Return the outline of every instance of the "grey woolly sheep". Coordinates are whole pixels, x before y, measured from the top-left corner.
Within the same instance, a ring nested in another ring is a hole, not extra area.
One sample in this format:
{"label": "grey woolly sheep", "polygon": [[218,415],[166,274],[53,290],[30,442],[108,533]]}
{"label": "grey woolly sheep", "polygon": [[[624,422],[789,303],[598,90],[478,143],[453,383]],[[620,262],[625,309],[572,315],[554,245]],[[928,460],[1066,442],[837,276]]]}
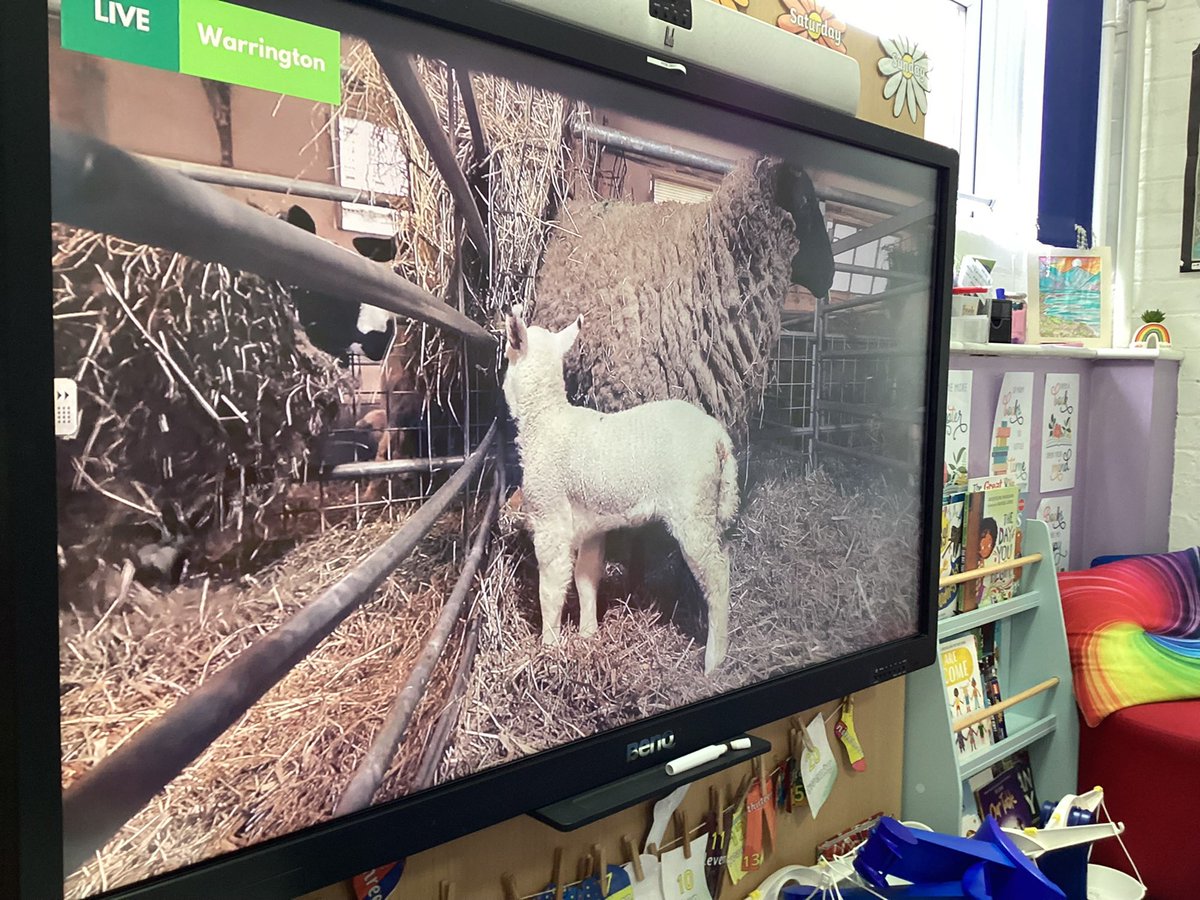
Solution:
{"label": "grey woolly sheep", "polygon": [[819,297],[827,294],[833,275],[832,252],[812,182],[803,171],[771,159],[743,160],[723,181],[707,204],[606,202],[568,205],[549,244],[538,278],[533,320],[550,329],[563,328],[581,311],[590,326],[566,361],[568,391],[577,400],[602,411],[617,411],[651,401],[673,398],[688,400],[706,410],[743,443],[751,413],[766,378],[769,357],[779,336],[782,303],[790,284],[803,284]]}

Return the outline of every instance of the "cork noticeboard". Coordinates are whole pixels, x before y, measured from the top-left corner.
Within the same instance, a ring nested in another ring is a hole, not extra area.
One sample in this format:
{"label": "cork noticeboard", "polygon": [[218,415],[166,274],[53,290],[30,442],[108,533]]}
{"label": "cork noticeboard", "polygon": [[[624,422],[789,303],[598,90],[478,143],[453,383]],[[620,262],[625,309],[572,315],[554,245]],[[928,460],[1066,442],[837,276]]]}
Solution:
{"label": "cork noticeboard", "polygon": [[[536,892],[549,882],[555,848],[563,850],[563,871],[573,876],[579,860],[599,844],[608,862],[620,863],[622,835],[640,845],[651,822],[652,805],[646,802],[570,833],[562,833],[529,817],[518,817],[410,857],[398,885],[387,900],[437,900],[442,883],[453,885],[453,897],[475,900],[502,900],[501,875],[511,872],[520,898]],[[899,678],[853,695],[856,728],[866,754],[867,770],[859,773],[850,768],[841,744],[833,735],[833,721],[827,722],[831,746],[840,765],[831,795],[815,820],[806,810],[779,817],[778,846],[768,854],[762,867],[734,886],[725,881],[720,900],[743,900],[769,875],[787,864],[814,864],[817,844],[880,812],[898,817],[900,810],[905,683]],[[709,788],[714,785],[730,795],[751,767],[743,765],[694,783],[682,805],[688,825],[695,826],[708,805]],[[764,758],[772,768],[787,753],[787,732],[791,719],[783,719],[752,732],[772,742],[773,750]],[[356,900],[352,888],[346,882],[304,896],[301,900]],[[836,700],[795,716],[807,725],[818,711],[834,717],[839,704]],[[676,834],[670,826],[665,836],[668,841]]]}

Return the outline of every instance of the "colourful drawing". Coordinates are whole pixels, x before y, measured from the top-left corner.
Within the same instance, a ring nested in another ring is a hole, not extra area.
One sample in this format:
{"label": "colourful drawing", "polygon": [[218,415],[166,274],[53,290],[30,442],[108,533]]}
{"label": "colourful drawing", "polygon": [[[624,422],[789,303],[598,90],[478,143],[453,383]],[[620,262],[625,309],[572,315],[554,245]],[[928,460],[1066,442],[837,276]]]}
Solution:
{"label": "colourful drawing", "polygon": [[1038,284],[1040,311],[1039,334],[1041,340],[1069,340],[1075,338],[1101,338],[1103,327],[1103,280],[1106,274],[1102,258],[1098,256],[1039,256],[1039,277]]}

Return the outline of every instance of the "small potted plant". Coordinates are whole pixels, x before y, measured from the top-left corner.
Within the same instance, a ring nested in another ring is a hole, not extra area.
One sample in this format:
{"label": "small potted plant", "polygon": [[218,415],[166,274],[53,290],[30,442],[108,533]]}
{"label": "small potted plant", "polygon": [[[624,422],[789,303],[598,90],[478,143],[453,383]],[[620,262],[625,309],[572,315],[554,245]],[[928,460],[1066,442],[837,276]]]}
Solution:
{"label": "small potted plant", "polygon": [[1131,346],[1135,348],[1143,348],[1152,349],[1169,347],[1171,342],[1170,332],[1163,323],[1165,318],[1164,313],[1159,309],[1145,310],[1141,316],[1142,325],[1136,333]]}

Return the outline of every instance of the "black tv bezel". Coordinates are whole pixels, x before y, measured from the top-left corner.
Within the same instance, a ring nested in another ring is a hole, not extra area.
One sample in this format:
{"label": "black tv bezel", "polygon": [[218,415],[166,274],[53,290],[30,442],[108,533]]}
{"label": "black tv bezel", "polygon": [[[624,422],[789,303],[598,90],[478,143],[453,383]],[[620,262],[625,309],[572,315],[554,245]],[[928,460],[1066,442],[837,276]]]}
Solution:
{"label": "black tv bezel", "polygon": [[[6,652],[0,654],[0,806],[8,823],[0,835],[0,896],[43,900],[62,891],[56,534],[54,447],[49,385],[54,369],[51,317],[27,314],[35,299],[50,296],[49,234],[36,223],[50,223],[48,62],[45,5],[19,2],[6,11],[6,27],[0,31],[0,119],[8,132],[0,144],[0,298],[0,373],[5,378],[0,393],[0,558],[7,599],[0,604],[0,630]],[[188,898],[234,890],[240,895],[292,897],[633,773],[624,750],[630,740],[670,729],[682,753],[930,664],[935,660],[937,551],[933,540],[923,544],[918,634],[572,743],[403,799],[165,874],[102,896]],[[687,77],[646,64],[644,49],[491,0],[390,0],[327,0],[331,4],[363,6],[416,19],[656,90],[928,166],[938,173],[931,309],[922,490],[924,534],[937,534],[948,354],[949,308],[958,154],[948,149],[790,97],[757,83],[736,79],[689,61]],[[246,4],[286,14],[286,4],[255,0]]]}

